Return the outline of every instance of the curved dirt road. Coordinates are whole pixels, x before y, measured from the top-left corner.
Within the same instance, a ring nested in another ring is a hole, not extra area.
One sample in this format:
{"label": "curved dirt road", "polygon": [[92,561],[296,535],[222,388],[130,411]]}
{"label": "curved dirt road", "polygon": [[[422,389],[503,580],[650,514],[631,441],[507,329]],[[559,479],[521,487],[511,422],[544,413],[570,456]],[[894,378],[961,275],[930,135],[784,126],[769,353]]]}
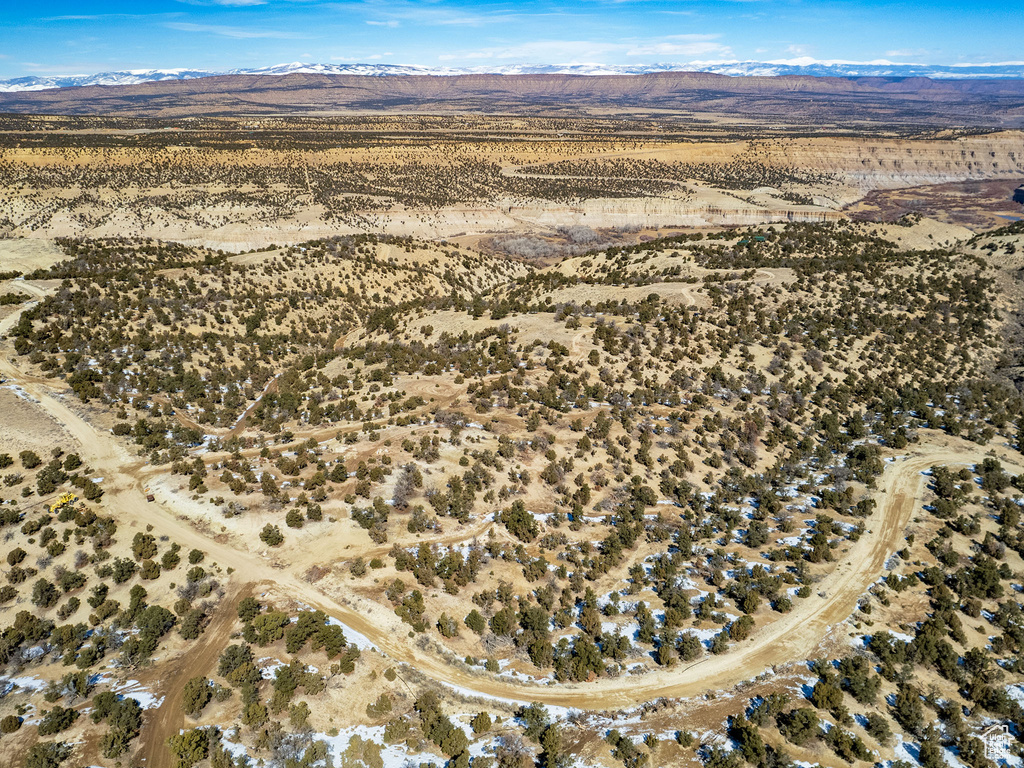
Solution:
{"label": "curved dirt road", "polygon": [[858,599],[882,573],[886,559],[901,546],[906,526],[925,486],[922,471],[935,464],[975,463],[985,455],[982,448],[966,441],[939,435],[928,445],[914,447],[914,452],[889,463],[879,481],[881,504],[867,522],[869,529],[838,561],[834,570],[814,587],[826,597],[813,596],[797,602],[795,609],[756,631],[753,636],[722,656],[708,656],[691,667],[662,670],[638,677],[599,680],[593,683],[550,686],[523,686],[489,676],[475,675],[413,645],[404,636],[376,623],[371,615],[346,605],[303,580],[301,574],[197,530],[186,517],[175,510],[173,497],[147,504],[133,468],[139,465],[109,432],[95,429],[51,392],[51,384],[22,374],[8,358],[0,355],[0,371],[38,399],[40,407],[59,421],[81,444],[81,457],[110,479],[105,485],[104,508],[124,519],[151,524],[158,535],[166,534],[186,547],[199,547],[223,567],[234,569],[236,578],[247,584],[270,584],[299,600],[330,615],[368,638],[396,662],[407,662],[432,679],[459,687],[468,693],[588,709],[619,709],[659,697],[689,697],[710,689],[725,689],[761,673],[766,668],[812,655],[831,626],[846,619],[855,609]]}

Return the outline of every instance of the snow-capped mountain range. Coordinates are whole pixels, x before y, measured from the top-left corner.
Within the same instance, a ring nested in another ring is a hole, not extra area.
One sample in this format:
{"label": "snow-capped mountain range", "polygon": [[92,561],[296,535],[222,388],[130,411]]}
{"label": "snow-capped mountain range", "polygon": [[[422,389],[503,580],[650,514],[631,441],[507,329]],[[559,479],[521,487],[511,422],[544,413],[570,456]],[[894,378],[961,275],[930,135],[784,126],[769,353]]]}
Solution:
{"label": "snow-capped mountain range", "polygon": [[520,75],[525,74],[614,75],[633,75],[663,72],[704,72],[735,76],[778,76],[793,75],[843,77],[880,77],[893,78],[924,77],[936,79],[1024,79],[1024,62],[1012,62],[973,64],[909,64],[882,60],[867,62],[823,61],[807,58],[793,59],[761,62],[721,61],[694,61],[683,63],[625,66],[593,64],[539,65],[512,65],[495,67],[453,68],[381,64],[318,64],[297,62],[261,68],[214,71],[183,68],[115,71],[90,75],[34,76],[0,80],[0,92],[32,91],[83,86],[119,86],[169,80],[183,80],[226,75],[251,75],[274,76],[300,73],[381,77],[390,76],[451,76],[473,74]]}

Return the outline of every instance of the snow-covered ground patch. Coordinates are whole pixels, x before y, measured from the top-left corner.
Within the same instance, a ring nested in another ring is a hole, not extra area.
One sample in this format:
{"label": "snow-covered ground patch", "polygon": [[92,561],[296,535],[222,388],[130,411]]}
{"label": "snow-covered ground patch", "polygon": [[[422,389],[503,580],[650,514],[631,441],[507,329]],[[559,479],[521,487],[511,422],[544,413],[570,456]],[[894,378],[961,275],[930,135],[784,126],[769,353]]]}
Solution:
{"label": "snow-covered ground patch", "polygon": [[2,387],[11,391],[19,398],[31,403],[38,403],[39,401],[32,397],[19,386],[13,384]]}
{"label": "snow-covered ground patch", "polygon": [[238,729],[235,728],[223,733],[221,737],[221,743],[225,750],[235,758],[241,758],[248,757],[248,753],[244,745],[239,742],[234,740],[238,738]]}
{"label": "snow-covered ground patch", "polygon": [[159,697],[154,694],[135,680],[129,680],[123,683],[112,686],[111,690],[121,696],[127,698],[132,698],[137,701],[142,709],[146,710],[159,708],[164,701],[164,697]]}
{"label": "snow-covered ground patch", "polygon": [[958,749],[947,747],[942,748],[942,756],[945,763],[952,768],[966,768],[965,764],[958,759]]}
{"label": "snow-covered ground patch", "polygon": [[897,734],[894,749],[894,755],[897,760],[903,760],[912,764],[918,764],[918,757],[920,749],[919,745],[911,742],[905,742],[900,734]]}
{"label": "snow-covered ground patch", "polygon": [[1024,684],[1014,684],[1007,686],[1007,694],[1020,705],[1024,707]]}
{"label": "snow-covered ground patch", "polygon": [[419,760],[411,760],[414,753],[407,752],[403,745],[385,744],[383,740],[384,727],[360,725],[339,729],[338,736],[331,736],[323,734],[316,734],[313,738],[317,741],[322,741],[327,744],[329,752],[336,763],[343,762],[342,757],[350,748],[355,737],[360,737],[364,742],[371,741],[378,745],[383,768],[403,768],[411,762],[418,765]]}
{"label": "snow-covered ground patch", "polygon": [[261,672],[263,679],[274,680],[276,671],[288,665],[273,657],[266,657],[258,660],[257,665]]}
{"label": "snow-covered ground patch", "polygon": [[328,623],[341,626],[344,632],[345,638],[347,642],[354,645],[362,651],[371,650],[379,651],[377,647],[369,638],[353,629],[339,620],[333,617],[328,617]]}
{"label": "snow-covered ground patch", "polygon": [[12,678],[0,678],[0,695],[5,695],[15,689],[15,687],[32,691],[41,691],[46,689],[48,682],[31,676],[20,676]]}
{"label": "snow-covered ground patch", "polygon": [[[528,697],[529,689],[524,687],[524,694],[528,694],[526,699],[515,699],[496,696],[476,691],[446,682],[441,682],[443,686],[466,698],[493,701],[503,704],[517,707],[528,706],[531,702]],[[580,711],[571,708],[549,705],[545,705],[548,712],[553,719],[560,720],[567,718],[572,713]]]}

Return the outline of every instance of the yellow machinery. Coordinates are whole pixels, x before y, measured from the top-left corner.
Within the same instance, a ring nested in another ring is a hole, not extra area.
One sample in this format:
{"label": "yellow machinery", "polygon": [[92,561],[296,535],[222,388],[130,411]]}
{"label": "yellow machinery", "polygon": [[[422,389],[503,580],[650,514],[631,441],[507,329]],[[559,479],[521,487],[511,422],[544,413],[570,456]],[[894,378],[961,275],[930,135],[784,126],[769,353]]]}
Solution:
{"label": "yellow machinery", "polygon": [[65,492],[50,506],[50,511],[53,512],[66,505],[73,505],[78,499],[73,493]]}

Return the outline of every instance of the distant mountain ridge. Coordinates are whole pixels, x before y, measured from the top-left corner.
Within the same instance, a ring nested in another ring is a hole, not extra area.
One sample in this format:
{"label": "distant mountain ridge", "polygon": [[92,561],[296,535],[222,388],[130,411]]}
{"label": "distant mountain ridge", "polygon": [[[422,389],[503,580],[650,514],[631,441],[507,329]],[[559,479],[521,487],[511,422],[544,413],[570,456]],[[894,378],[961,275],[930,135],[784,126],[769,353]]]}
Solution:
{"label": "distant mountain ridge", "polygon": [[31,76],[0,80],[0,91],[7,93],[90,86],[122,86],[164,81],[187,80],[232,75],[268,76],[298,74],[340,75],[374,77],[405,76],[424,76],[447,77],[472,74],[515,75],[553,74],[594,76],[650,74],[664,72],[702,72],[725,75],[754,77],[801,76],[853,78],[860,77],[954,79],[1024,79],[1024,62],[972,64],[912,64],[884,61],[863,62],[825,61],[803,58],[799,59],[759,62],[690,61],[685,63],[623,66],[594,64],[538,65],[511,65],[496,67],[458,68],[381,64],[319,64],[296,62],[266,67],[218,71],[182,68],[113,71],[89,75]]}
{"label": "distant mountain ridge", "polygon": [[379,76],[334,72],[282,71],[149,81],[133,84],[93,85],[0,93],[0,114],[114,115],[170,119],[203,116],[424,112],[572,116],[587,114],[647,115],[662,114],[741,117],[756,124],[848,129],[852,125],[902,125],[916,131],[926,127],[978,127],[1015,130],[1024,129],[1024,77],[1018,78],[835,77],[802,75],[744,76],[688,71],[662,71],[644,74],[556,73],[460,74],[428,76],[407,73],[384,76],[374,67]]}

